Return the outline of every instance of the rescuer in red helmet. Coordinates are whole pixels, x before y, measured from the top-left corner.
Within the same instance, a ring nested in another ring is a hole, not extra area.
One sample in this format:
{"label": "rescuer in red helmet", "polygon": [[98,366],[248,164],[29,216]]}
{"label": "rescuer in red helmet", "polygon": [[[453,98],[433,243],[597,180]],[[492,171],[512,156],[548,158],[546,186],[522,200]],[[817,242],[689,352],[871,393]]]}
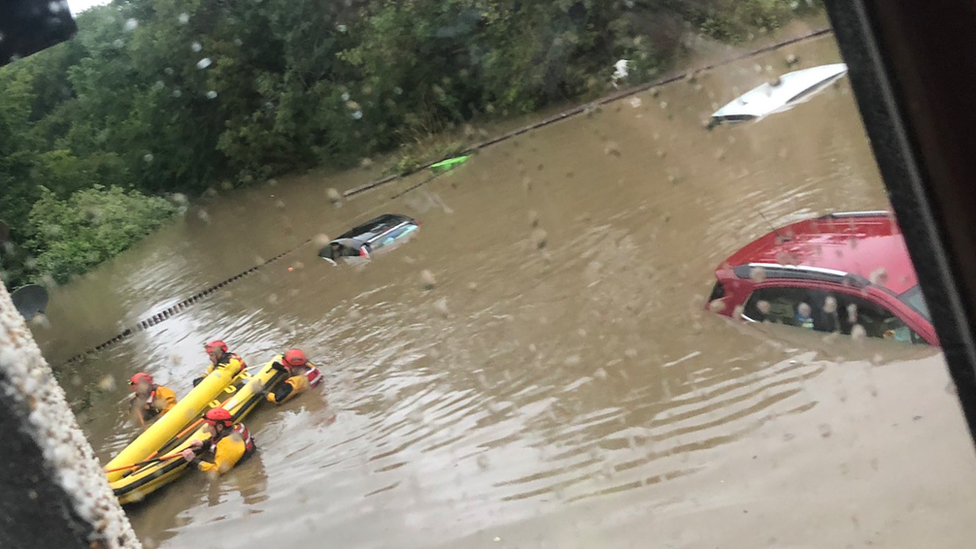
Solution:
{"label": "rescuer in red helmet", "polygon": [[309,362],[303,351],[296,349],[291,349],[274,359],[274,367],[280,371],[286,372],[289,377],[266,396],[271,403],[282,404],[312,387],[317,386],[323,379],[319,369]]}
{"label": "rescuer in red helmet", "polygon": [[131,377],[129,384],[133,392],[130,402],[130,412],[143,426],[149,421],[158,416],[162,416],[177,404],[176,394],[168,388],[157,384],[149,373],[139,372]]}
{"label": "rescuer in red helmet", "polygon": [[[209,473],[223,474],[232,468],[243,459],[251,455],[255,449],[254,441],[246,428],[243,424],[234,425],[233,417],[227,410],[218,407],[207,411],[203,419],[210,437],[207,441],[194,440],[191,444],[192,448],[185,449],[182,453],[184,460],[196,464],[199,470]],[[204,460],[204,456],[212,456],[212,461]]]}
{"label": "rescuer in red helmet", "polygon": [[227,344],[221,340],[213,340],[206,344],[204,348],[212,363],[207,368],[204,375],[195,379],[193,383],[194,386],[198,385],[206,376],[216,371],[228,371],[233,376],[246,368],[246,364],[242,358],[236,354],[229,352]]}

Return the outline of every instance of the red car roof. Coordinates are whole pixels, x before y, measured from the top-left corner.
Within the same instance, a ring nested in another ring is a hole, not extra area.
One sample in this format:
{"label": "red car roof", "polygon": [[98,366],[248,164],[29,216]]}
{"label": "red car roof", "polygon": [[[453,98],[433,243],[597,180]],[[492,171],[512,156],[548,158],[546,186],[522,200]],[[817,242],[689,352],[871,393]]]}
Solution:
{"label": "red car roof", "polygon": [[[748,244],[726,260],[727,266],[734,267],[750,263],[765,263],[804,266],[834,270],[859,275],[899,295],[917,284],[917,278],[903,237],[898,226],[886,213],[856,213],[831,215],[795,223],[772,232]],[[877,277],[882,272],[886,277]]]}

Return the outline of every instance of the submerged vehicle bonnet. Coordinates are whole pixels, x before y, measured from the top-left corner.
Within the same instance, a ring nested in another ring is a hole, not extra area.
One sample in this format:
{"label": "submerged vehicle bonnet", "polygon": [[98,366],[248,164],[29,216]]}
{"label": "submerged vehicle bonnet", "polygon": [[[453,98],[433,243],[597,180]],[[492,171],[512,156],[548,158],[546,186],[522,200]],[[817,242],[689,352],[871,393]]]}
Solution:
{"label": "submerged vehicle bonnet", "polygon": [[847,73],[847,65],[842,63],[820,66],[784,74],[774,83],[765,83],[742,95],[713,113],[712,118],[714,123],[731,123],[758,120],[770,114],[787,110],[808,100]]}

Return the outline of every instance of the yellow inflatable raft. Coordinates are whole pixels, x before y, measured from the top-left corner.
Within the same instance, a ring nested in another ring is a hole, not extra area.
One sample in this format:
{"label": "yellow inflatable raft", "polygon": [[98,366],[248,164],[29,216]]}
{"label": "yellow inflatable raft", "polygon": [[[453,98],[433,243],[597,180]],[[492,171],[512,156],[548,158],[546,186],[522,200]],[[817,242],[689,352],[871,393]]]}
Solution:
{"label": "yellow inflatable raft", "polygon": [[[202,415],[212,401],[220,397],[221,393],[234,391],[233,384],[243,372],[228,372],[219,370],[205,377],[188,395],[182,399],[168,412],[152,424],[140,435],[105,466],[105,470],[111,470],[147,459],[169,443],[183,429]],[[115,481],[126,475],[125,470],[106,473],[109,482]]]}
{"label": "yellow inflatable raft", "polygon": [[[122,505],[142,501],[147,495],[178,478],[187,469],[188,463],[179,457],[146,465],[109,484]],[[215,401],[210,403],[212,407],[221,406],[233,415],[235,424],[240,422],[256,405],[265,399],[265,394],[286,378],[287,374],[273,368],[274,360],[272,360],[253,376],[243,374],[247,382],[222,404]],[[206,441],[209,437],[202,425],[191,435],[185,439],[176,441],[161,448],[159,455],[169,455],[177,453],[189,447],[194,440]]]}

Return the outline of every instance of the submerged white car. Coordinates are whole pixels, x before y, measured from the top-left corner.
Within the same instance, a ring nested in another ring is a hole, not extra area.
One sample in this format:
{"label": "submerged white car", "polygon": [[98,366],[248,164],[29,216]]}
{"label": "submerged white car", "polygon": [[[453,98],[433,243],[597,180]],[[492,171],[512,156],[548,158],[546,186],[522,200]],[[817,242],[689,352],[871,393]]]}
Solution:
{"label": "submerged white car", "polygon": [[721,108],[712,115],[712,124],[737,123],[759,120],[768,115],[788,110],[808,100],[844,76],[848,70],[845,63],[820,66],[784,74],[774,83],[766,83],[744,94]]}

